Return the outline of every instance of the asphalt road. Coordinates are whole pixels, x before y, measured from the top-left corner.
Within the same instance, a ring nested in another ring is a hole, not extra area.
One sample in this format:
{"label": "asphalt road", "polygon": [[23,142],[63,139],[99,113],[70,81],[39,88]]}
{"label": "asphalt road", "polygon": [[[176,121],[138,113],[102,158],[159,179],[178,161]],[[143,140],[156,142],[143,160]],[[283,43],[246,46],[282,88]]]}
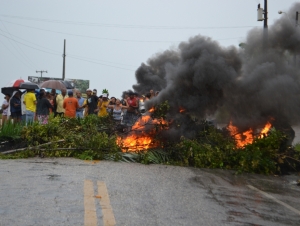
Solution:
{"label": "asphalt road", "polygon": [[50,159],[32,158],[34,159],[10,160],[0,160],[0,226],[55,225],[123,225],[134,226],[151,225],[166,226],[182,225],[300,225],[300,187],[296,185],[296,181],[300,179],[300,175],[279,176],[266,176],[249,174],[235,175],[233,171],[200,169],[158,165],[148,165],[120,163],[106,161],[94,162],[68,158]]}

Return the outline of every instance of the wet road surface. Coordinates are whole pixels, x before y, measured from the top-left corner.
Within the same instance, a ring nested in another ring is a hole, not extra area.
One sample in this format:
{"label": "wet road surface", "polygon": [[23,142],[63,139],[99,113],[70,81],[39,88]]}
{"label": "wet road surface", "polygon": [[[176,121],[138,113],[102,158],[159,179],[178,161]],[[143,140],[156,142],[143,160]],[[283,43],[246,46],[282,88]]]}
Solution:
{"label": "wet road surface", "polygon": [[249,174],[235,175],[233,171],[186,168],[173,166],[130,164],[105,161],[95,162],[68,158],[50,159],[32,158],[34,159],[10,160],[0,160],[0,226],[15,225],[125,225],[131,226],[136,225],[255,225],[300,225],[300,187],[296,185],[296,181],[300,179],[299,175],[280,176],[280,177]]}

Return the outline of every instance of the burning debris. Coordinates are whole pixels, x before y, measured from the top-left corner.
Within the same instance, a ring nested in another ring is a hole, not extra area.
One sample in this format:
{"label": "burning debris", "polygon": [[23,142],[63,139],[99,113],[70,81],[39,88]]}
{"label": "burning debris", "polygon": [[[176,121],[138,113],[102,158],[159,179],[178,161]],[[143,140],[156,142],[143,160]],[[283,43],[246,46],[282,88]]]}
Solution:
{"label": "burning debris", "polygon": [[159,146],[159,142],[155,139],[158,132],[162,129],[166,129],[168,126],[168,122],[162,119],[152,119],[150,113],[146,113],[142,115],[141,115],[135,123],[131,128],[131,129],[128,133],[121,135],[117,138],[117,144],[121,147],[123,152],[125,152],[145,150]]}
{"label": "burning debris", "polygon": [[238,128],[233,125],[231,121],[229,125],[227,128],[230,133],[231,136],[235,139],[237,147],[241,148],[248,144],[251,144],[254,140],[256,138],[263,138],[263,137],[268,135],[268,133],[272,126],[270,122],[267,122],[267,123],[259,133],[254,133],[253,129],[251,128],[246,131],[242,132],[239,132]]}
{"label": "burning debris", "polygon": [[[149,109],[167,100],[170,105],[170,112],[167,119],[178,119],[184,126],[185,114],[191,114],[200,119],[205,119],[210,116],[214,118],[214,123],[221,123],[229,125],[229,130],[234,131],[233,124],[239,131],[243,131],[240,136],[248,142],[253,140],[254,128],[267,124],[270,118],[274,118],[278,123],[287,127],[300,122],[300,73],[299,69],[300,37],[300,27],[295,27],[287,17],[282,17],[269,28],[268,47],[263,47],[263,29],[255,28],[250,31],[242,48],[238,49],[233,46],[224,48],[210,38],[199,35],[191,38],[186,42],[181,42],[176,50],[167,50],[149,59],[146,64],[142,64],[136,71],[137,84],[132,87],[139,93],[146,93],[151,89],[160,90],[160,94],[144,103],[145,108]],[[182,126],[165,132],[171,138],[192,135],[190,127]],[[300,10],[300,3],[295,3],[289,11],[293,12]],[[294,13],[287,13],[287,15],[294,15]]]}

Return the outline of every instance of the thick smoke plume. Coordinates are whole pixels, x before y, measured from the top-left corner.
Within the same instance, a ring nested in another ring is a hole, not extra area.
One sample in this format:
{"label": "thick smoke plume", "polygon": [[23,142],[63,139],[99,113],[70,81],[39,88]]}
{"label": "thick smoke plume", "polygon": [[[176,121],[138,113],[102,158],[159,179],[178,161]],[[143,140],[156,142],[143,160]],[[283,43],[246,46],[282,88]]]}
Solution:
{"label": "thick smoke plume", "polygon": [[[228,123],[232,121],[241,131],[251,128],[259,128],[269,121],[275,121],[280,124],[293,125],[299,123],[300,117],[300,24],[296,28],[294,16],[296,11],[300,11],[300,3],[295,3],[287,14],[292,17],[283,16],[268,28],[268,36],[266,41],[262,28],[257,28],[250,31],[242,48],[230,47],[224,48],[210,38],[199,35],[179,44],[178,49],[167,50],[154,56],[148,60],[147,64],[142,64],[136,71],[137,84],[132,87],[136,92],[146,94],[151,89],[160,91],[158,96],[148,101],[147,106],[150,107],[168,100],[171,110],[169,117],[181,123],[181,127],[168,131],[173,134],[193,136],[191,129],[185,122],[187,113],[199,119],[204,119],[213,116],[217,123]],[[180,113],[179,109],[186,109],[186,114]]]}

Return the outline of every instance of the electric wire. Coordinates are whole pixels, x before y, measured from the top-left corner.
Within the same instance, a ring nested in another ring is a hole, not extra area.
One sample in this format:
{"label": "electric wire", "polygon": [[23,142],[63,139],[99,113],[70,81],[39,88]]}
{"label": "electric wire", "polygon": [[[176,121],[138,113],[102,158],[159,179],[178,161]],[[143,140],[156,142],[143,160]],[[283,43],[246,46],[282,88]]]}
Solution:
{"label": "electric wire", "polygon": [[[27,63],[23,62],[24,63],[28,66],[32,68],[34,68],[34,64],[30,61],[28,57],[20,47],[17,43],[13,42],[9,39],[8,40],[9,42],[14,49],[20,54],[17,55],[24,59],[26,62]],[[5,24],[2,23],[3,27],[5,28],[7,32],[5,33],[7,33],[11,36],[10,32],[8,30],[5,25]],[[3,33],[3,31],[1,28],[0,31],[2,31]],[[1,19],[0,21],[2,22]]]}
{"label": "electric wire", "polygon": [[228,29],[245,28],[258,27],[249,25],[245,26],[229,26],[205,27],[197,26],[193,27],[183,26],[164,26],[144,25],[135,25],[115,24],[96,23],[88,22],[83,22],[69,21],[61,20],[45,19],[39,18],[25,17],[9,15],[0,14],[1,17],[13,18],[18,19],[35,21],[42,22],[57,23],[66,24],[79,25],[90,26],[111,27],[116,28],[147,29],[170,29],[174,30],[193,29]]}
{"label": "electric wire", "polygon": [[[72,54],[69,53],[67,56],[72,56],[84,59],[96,61],[100,61],[106,63],[113,64],[117,64],[125,66],[130,66],[131,68],[131,66],[135,67],[135,65],[132,65],[120,63],[108,61],[101,60],[93,58],[81,56],[76,55]],[[48,48],[34,43],[27,40],[14,35],[10,35],[16,38],[24,41],[37,46],[42,48],[50,50],[50,51],[55,52],[59,55],[61,54],[61,52],[53,50]],[[4,32],[4,31],[0,29],[0,31]],[[14,39],[13,41],[15,41]]]}
{"label": "electric wire", "polygon": [[20,59],[17,55],[8,48],[7,45],[5,45],[0,39],[1,44],[6,48],[7,48],[8,51],[17,59],[22,63],[25,65],[31,70],[33,68],[29,67],[29,65],[25,63],[24,62],[24,61]]}
{"label": "electric wire", "polygon": [[179,41],[158,41],[138,40],[120,39],[113,38],[99,37],[83,35],[70,33],[64,32],[56,31],[40,28],[35,27],[22,24],[20,24],[8,21],[2,20],[1,21],[12,24],[29,28],[39,30],[44,31],[61,34],[64,34],[72,36],[83,37],[87,38],[103,40],[114,41],[128,42],[132,42],[139,43],[137,42],[144,43],[168,43],[181,42]]}
{"label": "electric wire", "polygon": [[[121,39],[111,38],[107,38],[91,36],[77,34],[62,32],[56,31],[40,28],[38,28],[26,25],[15,23],[3,20],[0,20],[7,23],[14,24],[20,26],[27,27],[33,29],[44,31],[61,34],[64,34],[77,37],[82,37],[86,38],[103,40],[112,41],[124,42],[143,43],[179,43],[182,41],[158,41],[140,40]],[[217,40],[226,40],[242,38],[240,37],[234,37],[234,38],[216,39]]]}
{"label": "electric wire", "polygon": [[97,62],[95,62],[90,60],[86,60],[78,57],[70,56],[68,57],[74,59],[88,62],[92,63],[106,66],[116,68],[125,70],[130,71],[136,71],[131,69],[115,66],[106,64],[105,64]]}
{"label": "electric wire", "polygon": [[[92,63],[101,65],[115,68],[131,71],[136,71],[131,69],[115,66],[111,65],[102,63],[89,60],[79,57],[66,55],[70,58],[73,58],[74,59],[83,61]],[[52,53],[47,51],[36,48],[23,43],[9,37],[5,35],[1,34],[0,35],[1,36],[2,36],[12,40],[20,44],[28,47],[29,48],[35,49],[35,50],[50,54],[58,56],[61,56],[61,54]]]}

